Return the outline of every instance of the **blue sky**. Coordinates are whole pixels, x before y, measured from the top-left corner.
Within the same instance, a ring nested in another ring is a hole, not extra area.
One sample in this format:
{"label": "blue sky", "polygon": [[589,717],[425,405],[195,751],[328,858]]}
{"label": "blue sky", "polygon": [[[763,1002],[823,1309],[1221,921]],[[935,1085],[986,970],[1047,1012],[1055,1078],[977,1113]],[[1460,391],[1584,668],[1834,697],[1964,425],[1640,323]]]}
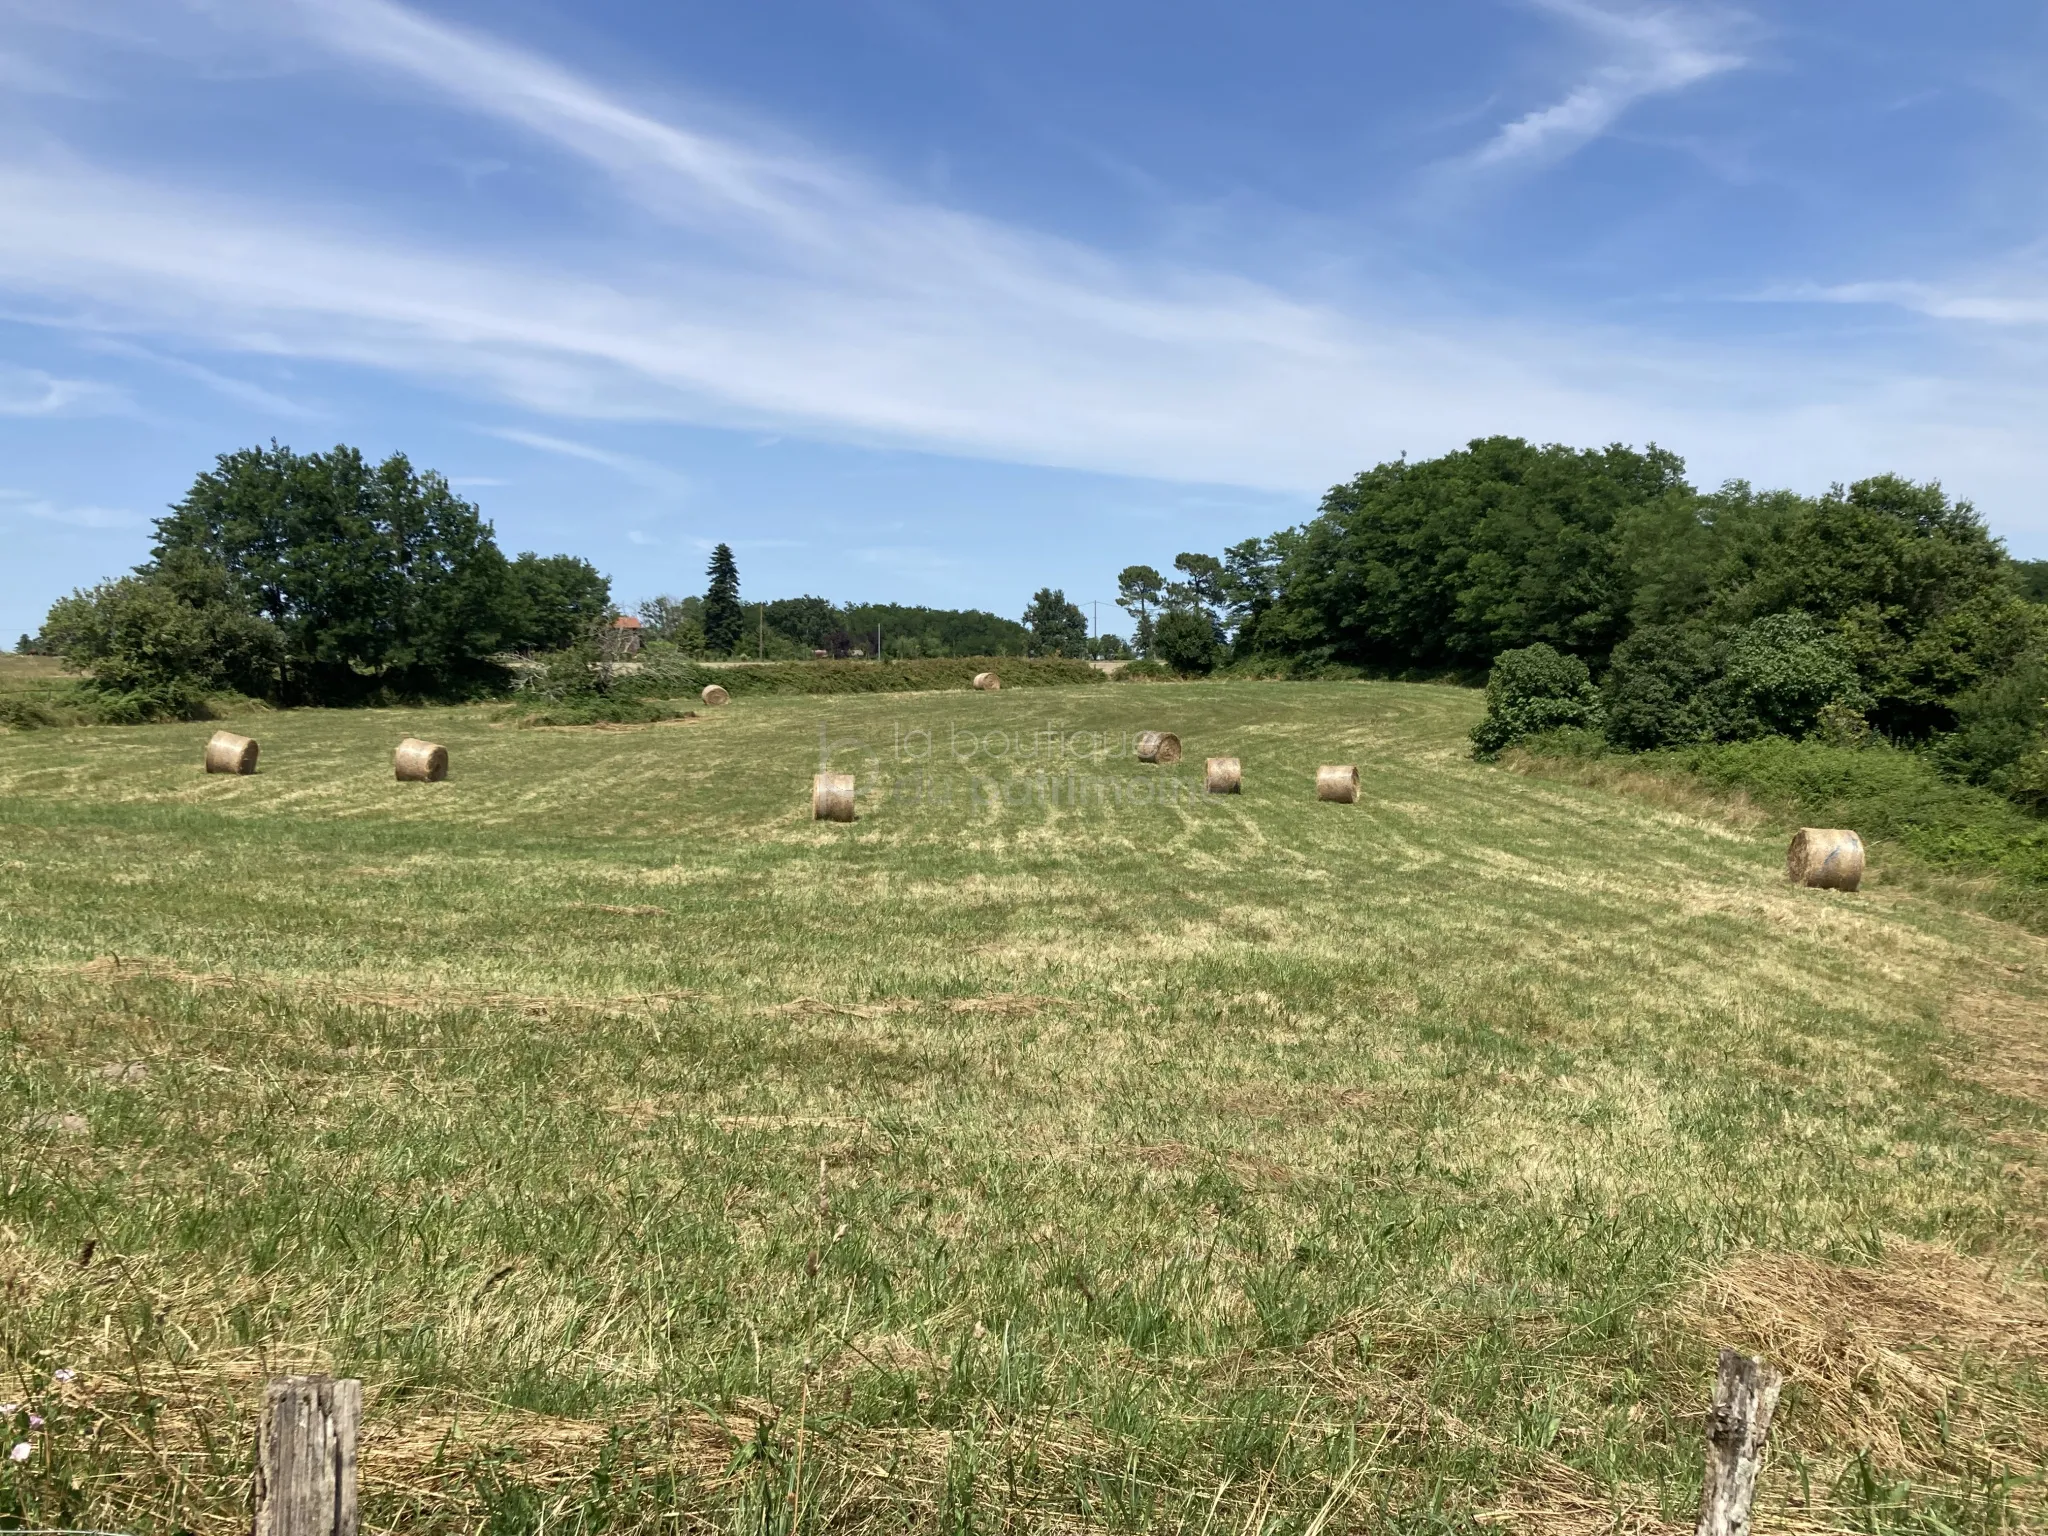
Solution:
{"label": "blue sky", "polygon": [[0,0],[0,636],[34,629],[52,597],[144,559],[150,522],[217,453],[264,440],[406,452],[478,500],[508,548],[581,553],[612,575],[621,602],[700,589],[709,544],[734,544],[746,593],[979,605],[1014,615],[1043,583],[1108,606],[1117,569],[1300,522],[1327,486],[1378,460],[1500,432],[1580,444],[1654,441],[1685,455],[1699,484],[1734,476],[1806,490],[1892,468],[1973,498],[2018,555],[2047,556],[2048,15],[2035,3],[1632,4],[1625,0],[1434,0],[1434,4],[923,0],[493,0]]}

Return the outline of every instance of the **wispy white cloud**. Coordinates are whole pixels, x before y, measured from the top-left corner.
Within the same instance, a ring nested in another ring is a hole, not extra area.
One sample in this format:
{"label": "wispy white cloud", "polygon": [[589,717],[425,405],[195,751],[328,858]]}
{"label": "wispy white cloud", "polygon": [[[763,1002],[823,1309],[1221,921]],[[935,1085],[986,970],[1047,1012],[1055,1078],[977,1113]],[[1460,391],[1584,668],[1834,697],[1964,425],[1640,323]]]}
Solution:
{"label": "wispy white cloud", "polygon": [[[1693,451],[1700,470],[1819,485],[1879,462],[1926,474],[1967,450],[1987,479],[2036,480],[2040,380],[1872,370],[1822,353],[1697,342],[1416,309],[1375,290],[1314,299],[1234,275],[1106,252],[920,199],[828,156],[674,106],[658,114],[530,52],[442,24],[387,0],[208,1],[249,28],[292,24],[314,58],[401,84],[429,106],[466,112],[518,135],[518,160],[567,159],[577,218],[530,205],[533,238],[474,243],[264,190],[245,200],[47,155],[0,164],[0,290],[57,324],[233,351],[340,362],[450,386],[561,419],[688,422],[1169,479],[1312,492],[1378,456],[1439,451],[1480,430],[1507,430],[1550,441],[1669,441]],[[1606,51],[1572,110],[1502,130],[1498,160],[1562,149],[1652,91],[1673,89],[1741,62],[1704,12],[1548,1]],[[575,435],[526,433],[526,446],[645,473]],[[592,183],[631,206],[606,210]]]}
{"label": "wispy white cloud", "polygon": [[315,419],[322,414],[282,395],[245,380],[226,375],[185,358],[165,354],[117,338],[95,337],[86,342],[90,349],[143,362],[194,381],[221,397],[258,411],[297,420]]}
{"label": "wispy white cloud", "polygon": [[619,453],[558,436],[511,428],[483,428],[487,435],[553,455],[573,458],[601,465],[649,488],[675,493],[687,491],[691,486],[687,477],[644,458]]}
{"label": "wispy white cloud", "polygon": [[124,413],[133,409],[125,393],[118,388],[96,381],[60,378],[41,371],[0,363],[0,416],[27,417]]}
{"label": "wispy white cloud", "polygon": [[66,505],[48,498],[21,491],[0,489],[0,514],[13,513],[45,521],[93,530],[130,529],[140,525],[143,520],[130,510],[89,505]]}
{"label": "wispy white cloud", "polygon": [[1504,125],[1472,159],[1480,167],[1563,156],[1605,133],[1632,105],[1648,97],[1680,90],[1748,63],[1734,43],[1734,20],[1724,13],[1683,5],[1608,7],[1581,0],[1533,0],[1540,8],[1576,26],[1603,56],[1562,99]]}
{"label": "wispy white cloud", "polygon": [[1937,319],[1975,322],[1992,326],[2036,326],[2048,324],[2048,284],[2033,282],[1992,284],[1903,281],[1863,281],[1831,285],[1805,285],[1776,290],[1764,296],[1768,299],[1896,307]]}

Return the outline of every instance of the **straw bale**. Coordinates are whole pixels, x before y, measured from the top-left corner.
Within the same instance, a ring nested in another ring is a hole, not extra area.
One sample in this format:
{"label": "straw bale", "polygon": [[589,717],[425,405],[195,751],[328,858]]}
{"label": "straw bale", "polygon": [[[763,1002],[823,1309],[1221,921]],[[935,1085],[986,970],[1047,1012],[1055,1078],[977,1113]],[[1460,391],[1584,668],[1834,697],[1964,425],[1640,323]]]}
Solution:
{"label": "straw bale", "polygon": [[1148,731],[1140,734],[1137,739],[1136,754],[1140,762],[1167,765],[1179,762],[1181,755],[1181,744],[1177,735],[1171,733]]}
{"label": "straw bale", "polygon": [[730,699],[729,692],[722,686],[714,683],[706,686],[701,690],[700,697],[707,706],[721,706],[727,704]]}
{"label": "straw bale", "polygon": [[394,758],[395,776],[399,781],[436,782],[446,778],[448,771],[448,753],[445,747],[408,737],[400,743]]}
{"label": "straw bale", "polygon": [[204,771],[209,774],[249,775],[255,773],[259,748],[254,739],[222,730],[214,732],[207,743],[204,754]]}
{"label": "straw bale", "polygon": [[1213,794],[1236,794],[1241,792],[1242,776],[1240,759],[1234,757],[1214,757],[1206,760],[1205,771],[1205,781],[1207,792]]}
{"label": "straw bale", "polygon": [[1318,800],[1348,804],[1356,803],[1359,797],[1359,773],[1355,765],[1324,765],[1317,768],[1316,793]]}
{"label": "straw bale", "polygon": [[1795,885],[1853,892],[1858,888],[1864,869],[1864,849],[1860,838],[1855,831],[1839,829],[1801,828],[1792,839],[1787,856],[1787,879]]}
{"label": "straw bale", "polygon": [[998,691],[1001,686],[999,677],[994,672],[983,672],[975,675],[973,681],[973,686],[976,690],[985,691]]}
{"label": "straw bale", "polygon": [[850,774],[822,773],[814,776],[812,802],[814,819],[848,823],[855,821],[855,777]]}

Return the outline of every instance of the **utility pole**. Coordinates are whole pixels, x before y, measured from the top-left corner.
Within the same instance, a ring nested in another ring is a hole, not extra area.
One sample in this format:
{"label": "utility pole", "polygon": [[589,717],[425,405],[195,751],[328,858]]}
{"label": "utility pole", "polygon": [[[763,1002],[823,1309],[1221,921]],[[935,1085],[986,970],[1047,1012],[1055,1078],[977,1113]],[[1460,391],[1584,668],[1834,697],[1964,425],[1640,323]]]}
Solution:
{"label": "utility pole", "polygon": [[757,603],[757,660],[765,660],[765,603]]}

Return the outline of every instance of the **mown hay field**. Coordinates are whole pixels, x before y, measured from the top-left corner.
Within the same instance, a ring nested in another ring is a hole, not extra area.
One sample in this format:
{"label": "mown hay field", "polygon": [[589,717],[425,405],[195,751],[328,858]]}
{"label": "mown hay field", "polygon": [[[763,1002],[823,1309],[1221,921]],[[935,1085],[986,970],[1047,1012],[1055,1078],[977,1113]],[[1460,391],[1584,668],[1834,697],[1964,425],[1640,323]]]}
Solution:
{"label": "mown hay field", "polygon": [[[0,1336],[25,1462],[0,1461],[0,1523],[224,1533],[245,1523],[253,1401],[267,1373],[330,1370],[367,1382],[366,1518],[374,1531],[1548,1531],[1689,1529],[1714,1355],[1724,1343],[1768,1354],[1790,1373],[1760,1506],[1760,1530],[1977,1531],[2043,1525],[2047,1458],[2048,942],[1873,874],[1854,896],[1784,884],[1785,828],[1709,799],[1559,782],[1468,760],[1476,694],[1404,684],[1234,684],[755,700],[654,727],[518,729],[485,710],[291,712],[218,721],[262,742],[256,776],[204,777],[206,724],[0,734],[0,1024],[6,1039]],[[808,819],[820,758],[862,785],[852,826]],[[395,783],[390,754],[405,735],[451,749],[445,783]],[[1357,805],[1315,799],[1319,764],[1359,765]],[[1199,793],[1209,756],[1243,760],[1241,795]],[[1135,763],[1141,729],[1178,732],[1180,765]]]}

